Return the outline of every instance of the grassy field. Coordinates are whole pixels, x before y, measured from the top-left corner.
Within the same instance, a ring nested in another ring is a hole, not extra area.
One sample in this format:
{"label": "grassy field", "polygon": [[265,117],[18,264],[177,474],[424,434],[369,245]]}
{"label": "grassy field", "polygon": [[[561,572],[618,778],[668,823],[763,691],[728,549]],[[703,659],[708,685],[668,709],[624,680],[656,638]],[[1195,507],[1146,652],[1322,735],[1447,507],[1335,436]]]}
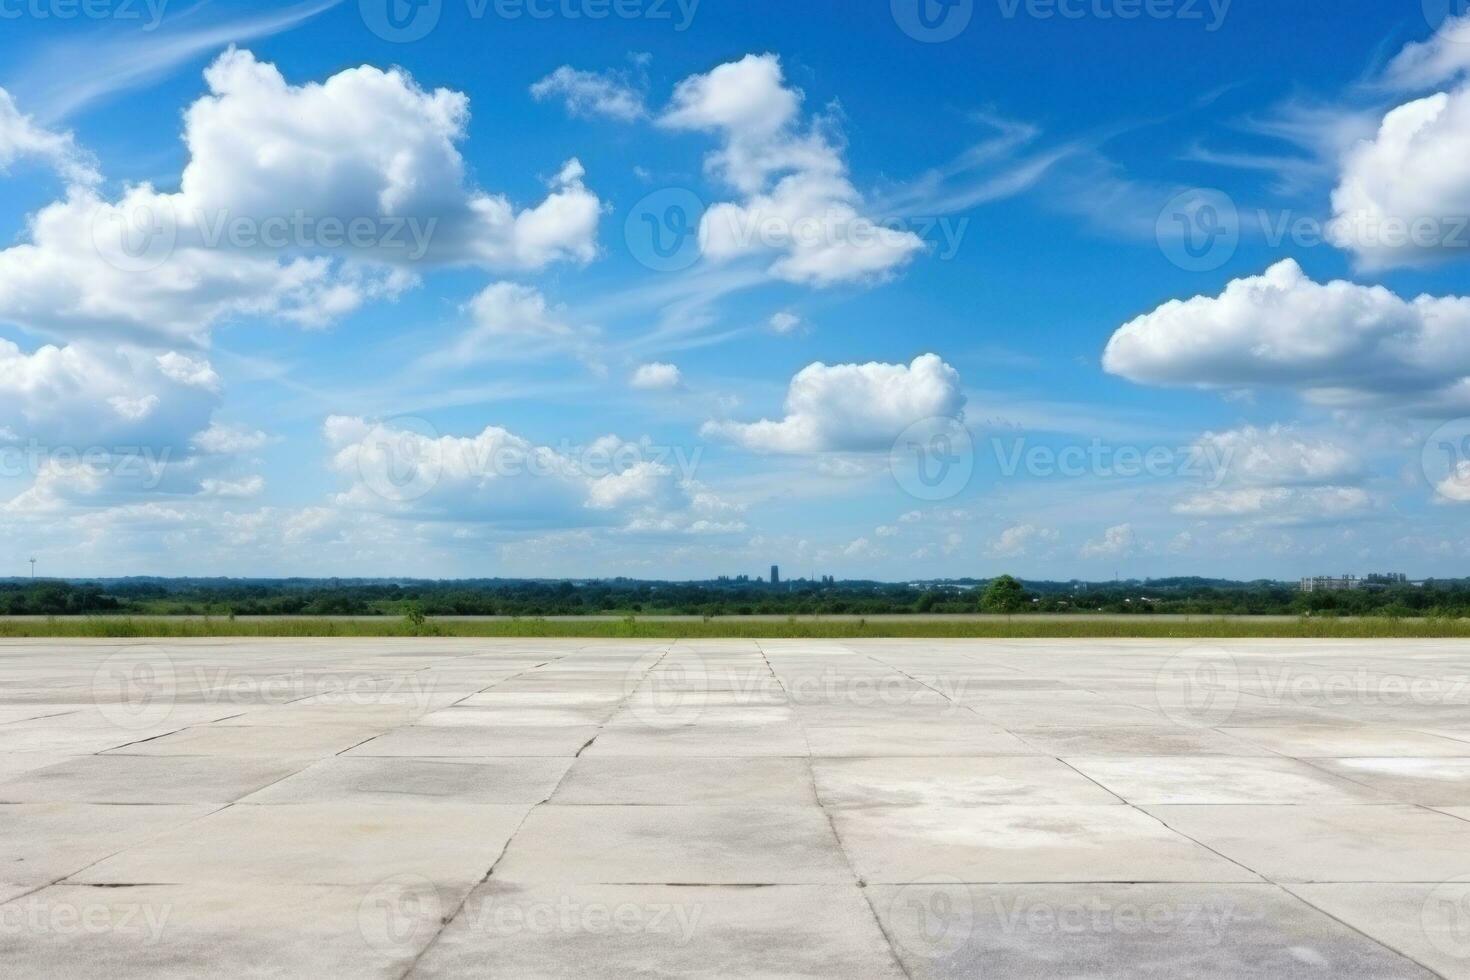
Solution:
{"label": "grassy field", "polygon": [[417,624],[406,619],[313,619],[141,618],[115,617],[0,620],[0,638],[429,637],[565,637],[650,639],[743,638],[1090,638],[1470,638],[1470,619],[1209,618],[1156,620],[1145,616],[1113,619],[1016,617],[1012,619],[881,619],[877,620],[763,619],[670,620],[664,619],[581,620],[571,619],[431,620]]}

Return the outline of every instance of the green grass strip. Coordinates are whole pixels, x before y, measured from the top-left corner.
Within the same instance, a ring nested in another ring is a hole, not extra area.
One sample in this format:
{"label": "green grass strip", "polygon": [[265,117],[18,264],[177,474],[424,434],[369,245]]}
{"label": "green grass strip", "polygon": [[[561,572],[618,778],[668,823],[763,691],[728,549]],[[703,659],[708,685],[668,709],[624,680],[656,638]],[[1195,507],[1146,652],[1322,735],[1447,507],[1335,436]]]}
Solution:
{"label": "green grass strip", "polygon": [[417,625],[405,619],[332,619],[288,618],[268,619],[104,617],[0,620],[0,638],[212,638],[407,637],[416,636],[502,638],[537,637],[657,639],[742,638],[856,639],[861,638],[1148,638],[1171,639],[1288,638],[1470,638],[1470,619],[1302,619],[1200,618],[1188,620],[1114,619],[1030,619],[1019,615],[1011,620],[937,620],[918,617],[909,620],[727,619],[673,621],[652,619],[586,620],[505,619],[501,620],[432,620]]}

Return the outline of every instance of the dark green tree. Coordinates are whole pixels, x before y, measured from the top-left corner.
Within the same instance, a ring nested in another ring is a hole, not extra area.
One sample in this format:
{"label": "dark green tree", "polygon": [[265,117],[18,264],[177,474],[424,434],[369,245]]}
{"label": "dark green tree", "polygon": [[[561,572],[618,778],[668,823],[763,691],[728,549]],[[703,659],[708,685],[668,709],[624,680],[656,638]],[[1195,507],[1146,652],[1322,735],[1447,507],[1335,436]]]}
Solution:
{"label": "dark green tree", "polygon": [[989,582],[981,598],[981,607],[983,611],[993,613],[1014,614],[1029,607],[1030,599],[1021,583],[1011,575],[1003,575]]}

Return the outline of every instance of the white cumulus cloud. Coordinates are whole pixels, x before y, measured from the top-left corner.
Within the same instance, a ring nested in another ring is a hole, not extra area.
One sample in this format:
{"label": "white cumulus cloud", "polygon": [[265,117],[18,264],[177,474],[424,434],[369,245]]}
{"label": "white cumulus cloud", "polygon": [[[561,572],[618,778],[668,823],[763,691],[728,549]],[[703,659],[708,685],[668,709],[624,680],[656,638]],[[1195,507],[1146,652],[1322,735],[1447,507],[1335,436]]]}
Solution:
{"label": "white cumulus cloud", "polygon": [[5,89],[0,89],[0,172],[4,172],[18,161],[30,159],[39,160],[52,168],[70,182],[81,184],[92,184],[100,180],[95,164],[87,153],[78,147],[72,135],[48,130],[20,111],[11,95]]}
{"label": "white cumulus cloud", "polygon": [[185,456],[191,436],[207,426],[219,402],[219,379],[205,360],[172,352],[159,356],[145,351],[81,343],[63,346],[46,345],[28,353],[10,341],[0,339],[0,429],[48,449],[58,448],[115,450],[155,447]]}
{"label": "white cumulus cloud", "polygon": [[1039,528],[1029,523],[1005,528],[991,545],[989,550],[992,555],[999,557],[1018,557],[1026,555],[1032,546],[1054,543],[1060,536],[1056,530],[1048,528]]}
{"label": "white cumulus cloud", "polygon": [[1333,439],[1306,433],[1293,426],[1277,424],[1267,427],[1247,426],[1233,430],[1206,433],[1197,440],[1195,448],[1201,457],[1217,461],[1222,468],[1221,477],[1230,482],[1253,485],[1320,485],[1356,479],[1364,472],[1364,462],[1353,449]]}
{"label": "white cumulus cloud", "polygon": [[1322,285],[1310,279],[1293,259],[1272,266],[1263,275],[1232,281],[1218,297],[1201,296],[1169,303],[1122,326],[1109,341],[1102,361],[1107,371],[1140,383],[1214,388],[1269,387],[1292,389],[1320,405],[1470,407],[1470,298],[1421,296],[1407,301],[1385,288],[1336,280]]}
{"label": "white cumulus cloud", "polygon": [[0,252],[0,319],[59,337],[127,333],[142,341],[204,343],[213,325],[230,316],[273,317],[307,326],[325,325],[374,299],[393,298],[416,281],[413,270],[423,263],[535,270],[560,260],[587,262],[595,256],[601,201],[583,185],[583,167],[573,159],[558,170],[543,201],[526,209],[470,183],[457,144],[466,137],[469,113],[466,96],[444,89],[426,92],[405,72],[364,66],[345,70],[323,81],[292,86],[277,69],[245,51],[230,50],[204,73],[209,91],[185,112],[184,141],[190,154],[177,193],[163,193],[146,184],[132,185],[118,199],[105,198],[86,182],[74,182],[65,197],[34,214],[25,241]]}
{"label": "white cumulus cloud", "polygon": [[923,354],[908,365],[879,363],[827,365],[819,362],[806,367],[792,379],[787,395],[785,418],[745,423],[727,421],[706,423],[702,430],[707,437],[728,439],[752,451],[766,453],[860,452],[886,450],[910,426],[928,419],[962,419],[965,400],[958,372],[934,354]]}
{"label": "white cumulus cloud", "polygon": [[660,362],[653,362],[639,366],[632,375],[631,382],[632,387],[642,390],[671,390],[680,387],[682,383],[682,373],[676,365]]}
{"label": "white cumulus cloud", "polygon": [[472,436],[440,435],[420,428],[335,415],[323,424],[332,469],[347,481],[347,488],[334,499],[340,507],[417,520],[478,523],[501,529],[604,527],[636,532],[711,533],[716,520],[727,520],[736,510],[696,481],[679,459],[666,457],[647,444],[607,436],[584,447],[547,448],[494,425]]}
{"label": "white cumulus cloud", "polygon": [[751,55],[681,81],[659,123],[666,128],[716,133],[724,145],[708,157],[705,169],[741,194],[740,201],[718,203],[707,210],[701,221],[700,240],[705,257],[716,261],[769,252],[777,256],[768,269],[777,279],[819,287],[883,278],[906,266],[925,245],[913,232],[886,228],[865,213],[865,202],[849,177],[842,146],[832,126],[821,120],[802,127],[802,92],[787,85],[777,55]]}
{"label": "white cumulus cloud", "polygon": [[1081,549],[1080,553],[1083,558],[1125,557],[1134,550],[1135,536],[1131,524],[1123,524],[1107,528],[1101,538],[1088,541]]}
{"label": "white cumulus cloud", "polygon": [[1334,242],[1352,250],[1369,268],[1420,263],[1429,258],[1470,255],[1470,86],[1448,92],[1441,92],[1395,107],[1383,119],[1375,137],[1355,144],[1342,159],[1340,180],[1332,195],[1334,218],[1329,231]]}
{"label": "white cumulus cloud", "polygon": [[1189,517],[1214,518],[1252,518],[1267,523],[1293,524],[1317,521],[1330,522],[1361,514],[1371,509],[1374,503],[1372,495],[1362,488],[1341,486],[1299,487],[1245,487],[1206,491],[1189,496],[1174,506],[1174,513]]}
{"label": "white cumulus cloud", "polygon": [[538,101],[554,98],[562,99],[570,114],[584,117],[603,116],[625,122],[635,121],[647,115],[643,94],[625,74],[614,72],[599,73],[574,69],[568,65],[563,65],[533,85],[530,91]]}

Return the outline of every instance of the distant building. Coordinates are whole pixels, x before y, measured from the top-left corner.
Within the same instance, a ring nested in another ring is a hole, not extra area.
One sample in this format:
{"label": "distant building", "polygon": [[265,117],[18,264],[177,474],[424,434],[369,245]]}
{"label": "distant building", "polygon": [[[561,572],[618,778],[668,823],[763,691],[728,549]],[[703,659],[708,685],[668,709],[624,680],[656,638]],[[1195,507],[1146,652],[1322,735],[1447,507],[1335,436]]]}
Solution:
{"label": "distant building", "polygon": [[772,585],[780,585],[780,573],[778,565],[772,565],[771,568],[770,580]]}
{"label": "distant building", "polygon": [[1306,577],[1301,580],[1301,592],[1331,592],[1383,588],[1410,584],[1408,576],[1402,573],[1376,573],[1361,578],[1351,575],[1336,577],[1326,576]]}
{"label": "distant building", "polygon": [[1370,586],[1383,586],[1406,585],[1409,581],[1406,574],[1398,573],[1387,573],[1383,574],[1369,574],[1363,579],[1364,584]]}
{"label": "distant building", "polygon": [[1363,582],[1355,576],[1346,575],[1341,577],[1324,576],[1306,577],[1301,580],[1301,592],[1333,592],[1358,590]]}

